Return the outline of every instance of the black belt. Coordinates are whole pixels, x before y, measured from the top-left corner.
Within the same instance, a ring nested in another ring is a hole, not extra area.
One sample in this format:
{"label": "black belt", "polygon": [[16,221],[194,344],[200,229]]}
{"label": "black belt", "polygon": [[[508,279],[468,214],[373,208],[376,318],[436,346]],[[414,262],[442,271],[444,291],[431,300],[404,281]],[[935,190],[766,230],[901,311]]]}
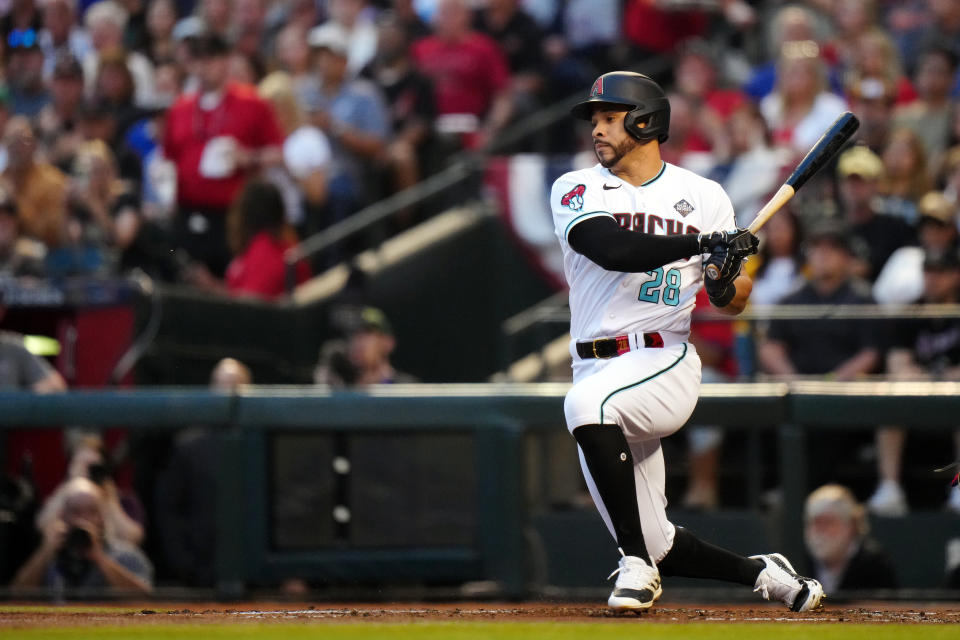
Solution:
{"label": "black belt", "polygon": [[[583,359],[590,359],[594,358],[605,359],[613,358],[630,351],[629,335],[622,335],[611,338],[602,338],[591,341],[577,342],[576,347],[577,354]],[[664,348],[664,342],[660,333],[656,332],[642,333],[644,348]]]}

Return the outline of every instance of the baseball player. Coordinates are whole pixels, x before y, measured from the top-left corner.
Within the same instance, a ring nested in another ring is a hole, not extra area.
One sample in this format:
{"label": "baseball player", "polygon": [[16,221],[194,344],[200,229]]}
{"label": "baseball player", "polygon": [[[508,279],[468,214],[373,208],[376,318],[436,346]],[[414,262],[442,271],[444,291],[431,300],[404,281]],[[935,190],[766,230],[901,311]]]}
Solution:
{"label": "baseball player", "polygon": [[[660,574],[725,580],[749,585],[768,599],[779,599],[796,612],[818,608],[825,593],[818,581],[798,575],[780,553],[743,557],[703,541],[666,519],[665,472],[660,439],[675,432],[687,421],[696,404],[701,377],[700,360],[688,338],[695,295],[704,283],[712,305],[722,313],[740,314],[751,291],[751,280],[739,271],[743,258],[757,252],[757,238],[744,229],[736,229],[731,201],[718,184],[661,160],[659,145],[668,138],[670,106],[661,87],[645,75],[620,71],[604,74],[595,81],[587,100],[572,108],[573,117],[590,121],[598,165],[561,176],[552,186],[551,205],[570,292],[573,382],[564,404],[567,425],[578,444],[582,470],[592,498],[621,551],[616,583],[607,604],[615,610],[647,610],[662,594]],[[704,278],[704,272],[713,272],[717,279]]]}

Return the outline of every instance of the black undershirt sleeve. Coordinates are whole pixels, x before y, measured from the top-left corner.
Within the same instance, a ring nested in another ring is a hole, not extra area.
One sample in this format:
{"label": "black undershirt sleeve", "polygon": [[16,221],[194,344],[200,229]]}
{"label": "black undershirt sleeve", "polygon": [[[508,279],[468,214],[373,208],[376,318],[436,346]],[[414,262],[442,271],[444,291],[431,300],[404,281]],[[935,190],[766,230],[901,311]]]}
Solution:
{"label": "black undershirt sleeve", "polygon": [[568,233],[568,242],[572,248],[606,270],[633,273],[650,271],[669,263],[699,254],[700,248],[697,234],[684,234],[668,236],[654,235],[622,229],[612,217],[598,216],[576,224]]}

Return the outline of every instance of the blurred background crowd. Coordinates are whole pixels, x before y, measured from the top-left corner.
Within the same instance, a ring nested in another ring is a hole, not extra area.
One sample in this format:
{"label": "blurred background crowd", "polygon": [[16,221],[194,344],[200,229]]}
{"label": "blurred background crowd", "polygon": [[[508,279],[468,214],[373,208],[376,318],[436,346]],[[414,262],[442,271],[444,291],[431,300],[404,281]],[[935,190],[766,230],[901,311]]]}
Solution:
{"label": "blurred background crowd", "polygon": [[[615,68],[641,68],[667,86],[673,109],[666,158],[722,182],[745,225],[778,180],[839,113],[848,108],[860,116],[862,152],[843,166],[835,193],[804,193],[819,206],[794,207],[801,224],[771,232],[755,302],[775,303],[786,294],[791,274],[786,262],[815,216],[846,221],[855,240],[858,275],[874,283],[896,248],[919,243],[925,218],[949,226],[960,189],[960,122],[956,110],[960,9],[952,0],[893,2],[859,0],[795,3],[510,0],[454,1],[270,0],[144,1],[9,0],[0,30],[4,74],[0,100],[3,232],[0,269],[5,273],[38,275],[123,274],[138,268],[158,279],[242,295],[276,298],[287,289],[278,260],[296,242],[433,173],[459,150],[577,152],[588,141],[569,121],[498,148],[498,135],[508,126],[584,88],[598,73]],[[388,235],[414,223],[423,213],[412,207],[382,231]],[[328,265],[302,264],[297,281]],[[896,295],[918,294],[915,286]]]}
{"label": "blurred background crowd", "polygon": [[[729,0],[3,0],[0,4],[0,279],[146,276],[209,294],[283,303],[293,289],[360,250],[348,242],[326,253],[292,261],[291,248],[472,154],[488,161],[532,153],[551,158],[553,173],[593,163],[587,130],[562,117],[522,130],[556,105],[587,90],[597,74],[622,67],[648,73],[667,89],[673,113],[664,158],[723,184],[744,227],[827,126],[846,109],[862,121],[854,142],[763,229],[760,255],[747,263],[754,281],[753,309],[781,305],[950,304],[960,303],[960,0],[811,0],[800,2]],[[146,539],[163,578],[201,585],[212,580],[210,485],[210,440],[200,428],[179,436],[140,500],[103,476],[105,443],[88,434],[67,440],[71,469],[36,518],[43,542],[11,579],[22,586],[68,582],[149,590],[154,571],[137,546]],[[705,365],[705,381],[824,379],[960,380],[960,315],[872,324],[854,316],[829,323],[781,317],[749,327],[698,317],[693,336]],[[365,308],[319,355],[315,382],[345,386],[414,381],[389,362],[397,340],[384,313]],[[845,488],[829,485],[808,504],[809,526],[843,515],[847,546],[829,544],[812,534],[811,553],[821,549],[835,581],[867,531],[863,508]],[[876,482],[864,503],[875,515],[900,516],[910,509],[900,476],[907,436],[903,425],[888,425],[875,433]],[[692,510],[719,506],[720,430],[697,427],[688,435],[689,479],[681,503]],[[67,388],[64,378],[16,336],[0,339],[0,385],[49,392]],[[400,207],[371,233],[377,243],[412,228],[437,212],[420,201]],[[496,200],[499,180],[490,173],[442,201]],[[251,373],[241,362],[226,359],[213,374],[214,386],[250,383]],[[511,202],[545,204],[549,175]],[[565,360],[536,379],[570,379]],[[960,513],[960,491],[952,491],[945,507]],[[67,547],[82,556],[54,561]],[[868,572],[864,584],[891,583]],[[960,459],[960,431],[951,444]]]}

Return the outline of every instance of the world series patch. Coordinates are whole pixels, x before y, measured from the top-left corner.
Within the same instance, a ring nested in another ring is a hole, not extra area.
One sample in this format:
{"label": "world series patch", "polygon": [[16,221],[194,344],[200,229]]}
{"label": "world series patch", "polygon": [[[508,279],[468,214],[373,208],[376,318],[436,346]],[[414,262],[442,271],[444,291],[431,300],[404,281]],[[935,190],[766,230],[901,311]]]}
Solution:
{"label": "world series patch", "polygon": [[694,207],[684,199],[682,199],[674,205],[674,209],[682,216],[684,217],[693,211]]}

